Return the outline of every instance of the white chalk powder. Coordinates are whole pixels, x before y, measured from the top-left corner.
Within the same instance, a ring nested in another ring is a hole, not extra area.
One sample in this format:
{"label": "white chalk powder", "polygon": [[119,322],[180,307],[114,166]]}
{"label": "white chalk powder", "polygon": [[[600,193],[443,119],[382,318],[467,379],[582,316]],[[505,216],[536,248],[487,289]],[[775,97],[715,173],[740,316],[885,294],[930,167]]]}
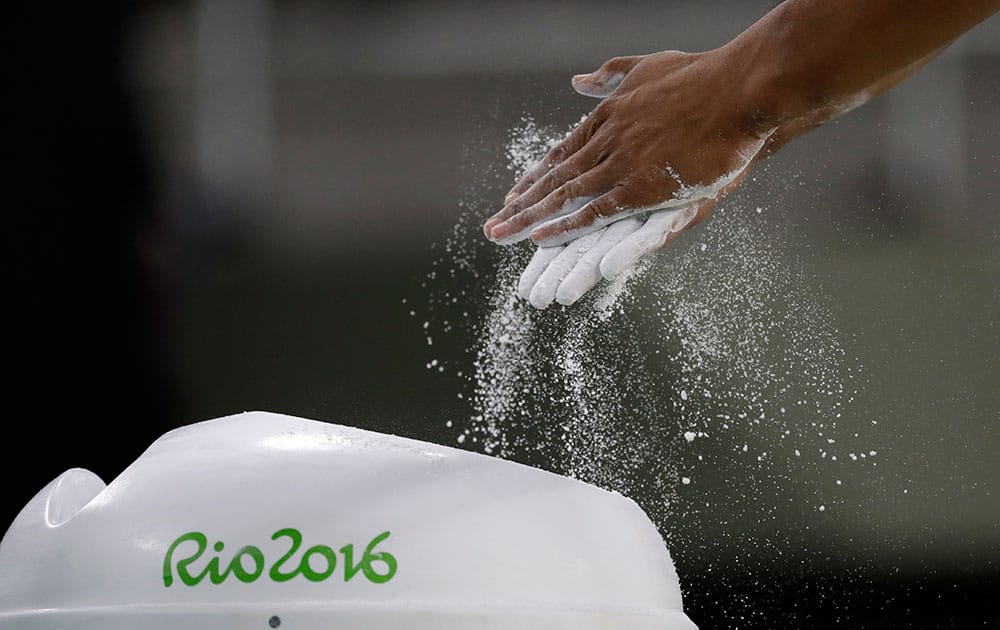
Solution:
{"label": "white chalk powder", "polygon": [[[463,322],[471,345],[459,396],[470,404],[470,418],[449,428],[463,447],[542,467],[605,487],[635,499],[658,525],[676,559],[691,555],[719,557],[750,555],[745,549],[788,547],[789,543],[772,525],[784,510],[816,514],[841,503],[838,479],[845,466],[872,465],[877,453],[855,430],[842,436],[837,423],[852,401],[859,370],[845,354],[827,308],[802,265],[783,248],[780,232],[767,222],[767,209],[741,208],[738,200],[723,202],[709,221],[569,306],[537,311],[518,295],[518,278],[536,249],[528,243],[500,248],[482,238],[479,226],[493,204],[489,199],[471,201],[453,232],[431,282],[429,311],[460,298],[478,315]],[[529,121],[512,135],[507,156],[515,174],[534,163],[562,134],[543,130]],[[723,536],[706,537],[705,531],[715,526],[710,508],[724,511],[729,522],[742,524]],[[486,255],[493,260],[489,273],[480,272],[476,262]],[[435,294],[433,284],[444,276],[450,281],[447,290]],[[433,334],[447,334],[455,325],[437,326]]]}

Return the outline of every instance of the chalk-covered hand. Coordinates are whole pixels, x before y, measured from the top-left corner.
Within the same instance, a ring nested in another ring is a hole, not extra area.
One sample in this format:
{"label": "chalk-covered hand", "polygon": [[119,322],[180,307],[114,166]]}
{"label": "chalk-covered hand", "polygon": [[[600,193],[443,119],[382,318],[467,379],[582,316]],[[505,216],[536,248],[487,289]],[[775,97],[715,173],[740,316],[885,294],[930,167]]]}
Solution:
{"label": "chalk-covered hand", "polygon": [[693,54],[671,51],[649,55],[611,59],[594,73],[573,77],[573,86],[579,93],[604,99],[587,117],[518,181],[506,197],[504,208],[486,222],[484,230],[493,241],[506,245],[529,237],[542,247],[558,246],[629,216],[644,215],[659,209],[695,208],[701,220],[713,201],[738,186],[772,131],[759,129],[742,87],[738,69],[721,51]]}
{"label": "chalk-covered hand", "polygon": [[[646,216],[657,210],[695,210],[688,227],[706,216],[714,202],[738,186],[756,160],[801,133],[849,110],[902,80],[962,34],[1000,10],[1000,0],[966,0],[954,4],[930,0],[842,0],[838,2],[782,2],[730,42],[714,50],[692,54],[673,51],[610,60],[594,73],[573,77],[575,90],[603,101],[512,188],[504,200],[504,207],[483,225],[487,237],[503,245],[527,238],[545,248],[564,244],[632,216]],[[560,251],[547,263],[552,252],[540,253],[523,278],[533,302],[546,303],[546,291],[568,299],[588,282],[569,282],[577,272],[594,279],[595,260],[612,230]],[[562,267],[570,270],[557,284],[546,277],[551,267],[553,278]]]}
{"label": "chalk-covered hand", "polygon": [[538,248],[519,279],[518,294],[537,308],[544,309],[554,301],[567,306],[574,303],[603,279],[613,279],[635,264],[645,255],[662,247],[693,222],[696,216],[696,207],[655,212],[647,217],[629,217],[581,237],[565,245]]}

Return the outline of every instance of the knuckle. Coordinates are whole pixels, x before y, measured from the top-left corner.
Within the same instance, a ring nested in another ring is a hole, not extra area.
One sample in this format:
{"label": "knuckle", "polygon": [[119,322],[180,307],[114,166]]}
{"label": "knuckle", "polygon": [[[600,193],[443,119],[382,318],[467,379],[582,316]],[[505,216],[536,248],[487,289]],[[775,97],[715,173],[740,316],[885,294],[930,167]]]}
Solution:
{"label": "knuckle", "polygon": [[585,124],[589,125],[591,134],[601,125],[607,121],[619,98],[613,94],[604,98],[592,111],[585,122]]}
{"label": "knuckle", "polygon": [[561,162],[565,159],[569,152],[568,145],[569,139],[566,141],[562,142],[551,149],[545,161],[548,167],[553,166]]}
{"label": "knuckle", "polygon": [[566,182],[557,190],[558,200],[559,202],[564,203],[579,196],[579,189],[580,183],[574,179]]}
{"label": "knuckle", "polygon": [[609,197],[605,197],[592,201],[587,207],[595,219],[605,219],[610,217],[617,213],[617,207],[613,200]]}
{"label": "knuckle", "polygon": [[532,188],[529,192],[536,193],[550,186],[553,179],[553,175],[551,171],[541,176],[533,185]]}
{"label": "knuckle", "polygon": [[611,134],[602,134],[595,143],[596,152],[595,159],[596,164],[603,164],[607,163],[616,164],[621,164],[623,156],[616,154],[617,148],[614,144],[614,136]]}
{"label": "knuckle", "polygon": [[538,180],[536,184],[536,192],[543,196],[547,194],[558,187],[563,179],[564,167],[560,166],[555,168]]}
{"label": "knuckle", "polygon": [[587,206],[588,212],[582,223],[585,225],[590,225],[605,218],[605,216],[600,206],[589,205]]}
{"label": "knuckle", "polygon": [[551,173],[553,181],[553,185],[558,185],[565,182],[570,181],[580,175],[582,171],[580,165],[583,161],[578,154],[566,161]]}

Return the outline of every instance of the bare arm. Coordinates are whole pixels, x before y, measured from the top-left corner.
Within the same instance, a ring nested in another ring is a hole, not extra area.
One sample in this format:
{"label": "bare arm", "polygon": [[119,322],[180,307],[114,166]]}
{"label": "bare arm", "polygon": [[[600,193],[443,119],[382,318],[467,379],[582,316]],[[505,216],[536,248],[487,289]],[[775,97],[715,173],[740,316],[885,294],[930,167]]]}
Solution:
{"label": "bare arm", "polygon": [[628,216],[681,207],[696,208],[693,225],[708,215],[715,202],[742,182],[753,163],[800,133],[850,109],[906,78],[959,36],[1000,9],[1000,0],[787,0],[726,45],[707,52],[691,54],[674,51],[612,59],[595,72],[573,78],[576,91],[603,99],[590,115],[509,191],[501,210],[484,224],[486,236],[502,244],[528,238],[543,246],[564,243]]}

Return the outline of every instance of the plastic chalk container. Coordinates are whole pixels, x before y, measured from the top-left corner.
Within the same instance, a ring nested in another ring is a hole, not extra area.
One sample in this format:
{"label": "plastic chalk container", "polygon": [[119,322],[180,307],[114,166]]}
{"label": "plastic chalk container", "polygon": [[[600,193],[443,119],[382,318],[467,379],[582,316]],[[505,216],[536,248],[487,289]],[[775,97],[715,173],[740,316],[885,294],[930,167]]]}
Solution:
{"label": "plastic chalk container", "polygon": [[180,629],[251,630],[503,629],[508,630],[688,630],[696,628],[683,612],[680,588],[671,558],[656,528],[634,501],[584,483],[496,458],[432,444],[274,413],[249,412],[181,427],[162,436],[109,485],[87,470],[71,468],[30,500],[0,542],[0,626],[6,630],[176,630]]}

